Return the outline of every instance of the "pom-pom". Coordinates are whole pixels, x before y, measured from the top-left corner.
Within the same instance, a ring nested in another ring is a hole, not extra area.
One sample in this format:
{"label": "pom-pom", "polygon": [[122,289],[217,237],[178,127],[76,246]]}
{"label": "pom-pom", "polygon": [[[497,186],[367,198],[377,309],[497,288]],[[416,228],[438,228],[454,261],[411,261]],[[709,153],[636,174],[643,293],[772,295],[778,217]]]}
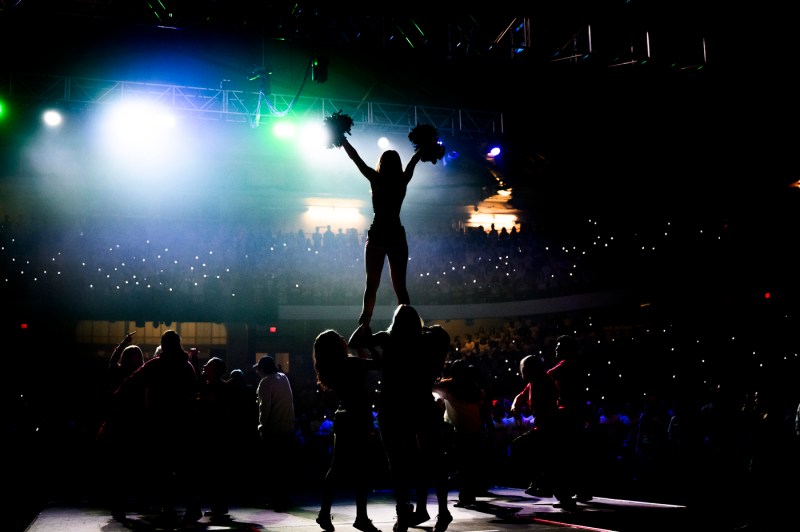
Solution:
{"label": "pom-pom", "polygon": [[430,162],[434,164],[439,160],[443,158],[445,153],[445,147],[440,141],[438,135],[438,130],[433,126],[429,124],[419,124],[410,131],[408,137],[414,146],[415,150],[419,150],[422,155],[420,160],[426,162]]}
{"label": "pom-pom", "polygon": [[407,136],[414,146],[415,150],[429,146],[432,144],[437,144],[439,140],[438,131],[435,127],[429,124],[419,124],[413,128]]}
{"label": "pom-pom", "polygon": [[431,162],[432,164],[436,164],[436,162],[444,157],[446,150],[444,144],[436,143],[422,148],[421,147],[422,155],[420,160],[424,162]]}
{"label": "pom-pom", "polygon": [[349,115],[345,114],[340,110],[332,115],[325,118],[324,121],[324,125],[328,132],[330,141],[329,148],[336,148],[341,147],[345,139],[345,134],[351,134],[351,129],[354,123],[353,119]]}

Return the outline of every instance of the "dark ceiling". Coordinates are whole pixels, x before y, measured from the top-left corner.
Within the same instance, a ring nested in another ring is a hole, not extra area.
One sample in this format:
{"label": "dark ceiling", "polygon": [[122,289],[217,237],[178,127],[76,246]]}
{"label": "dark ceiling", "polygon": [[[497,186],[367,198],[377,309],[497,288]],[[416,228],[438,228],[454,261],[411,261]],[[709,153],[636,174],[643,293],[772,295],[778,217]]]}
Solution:
{"label": "dark ceiling", "polygon": [[594,26],[594,38],[609,61],[630,52],[630,46],[642,47],[644,30],[657,35],[662,53],[676,58],[685,55],[695,61],[700,59],[698,40],[715,32],[718,20],[707,1],[695,2],[680,0],[670,2],[569,0],[533,2],[523,8],[498,13],[479,4],[434,7],[404,3],[367,10],[361,5],[324,1],[256,2],[249,0],[161,0],[157,2],[142,0],[5,0],[0,3],[0,12],[9,23],[8,31],[41,26],[68,31],[72,27],[107,27],[170,28],[185,31],[256,36],[266,39],[306,43],[321,50],[364,49],[382,53],[389,51],[416,52],[436,61],[489,58],[496,61],[511,58],[513,49],[520,46],[539,60],[550,60],[570,46],[574,37],[585,39],[588,25]]}
{"label": "dark ceiling", "polygon": [[[485,109],[507,113],[509,128],[528,129],[532,119],[542,125],[552,118],[556,129],[596,109],[614,109],[615,115],[650,102],[651,87],[673,87],[676,100],[693,99],[695,90],[708,91],[710,80],[725,69],[731,58],[727,28],[709,1],[579,0],[549,0],[498,13],[480,4],[427,6],[407,2],[365,10],[363,5],[321,1],[261,2],[237,0],[0,0],[0,43],[6,51],[4,71],[42,72],[54,75],[167,82],[172,84],[215,87],[224,79],[241,82],[254,66],[275,70],[271,88],[274,93],[292,94],[311,55],[330,60],[331,74],[324,87],[305,87],[306,94],[378,101],[389,99],[416,104]],[[170,54],[157,74],[154,56]],[[558,134],[547,136],[562,143]]]}
{"label": "dark ceiling", "polygon": [[[509,141],[516,146],[514,176],[518,191],[535,184],[537,192],[517,196],[558,211],[551,198],[568,193],[577,208],[594,209],[599,200],[643,216],[652,212],[652,198],[671,209],[716,209],[752,196],[753,189],[796,181],[794,118],[798,115],[790,77],[792,32],[780,31],[792,20],[778,12],[752,11],[715,1],[572,0],[532,2],[511,14],[496,14],[485,5],[417,6],[408,3],[370,8],[323,1],[259,2],[240,0],[0,0],[0,43],[4,49],[2,71],[61,69],[55,74],[79,76],[78,65],[107,79],[128,79],[133,72],[124,68],[136,50],[180,38],[189,43],[176,58],[171,83],[210,86],[224,76],[244,79],[247,68],[274,60],[266,51],[285,43],[299,56],[283,67],[302,71],[309,53],[331,57],[330,81],[307,88],[309,95],[353,91],[343,97],[374,99],[394,97],[417,104],[485,108],[504,112]],[[180,77],[180,67],[191,71],[192,55],[212,50],[222,73],[209,80]],[[297,74],[285,85],[276,74],[274,92],[293,93]],[[339,78],[364,82],[345,86]]]}

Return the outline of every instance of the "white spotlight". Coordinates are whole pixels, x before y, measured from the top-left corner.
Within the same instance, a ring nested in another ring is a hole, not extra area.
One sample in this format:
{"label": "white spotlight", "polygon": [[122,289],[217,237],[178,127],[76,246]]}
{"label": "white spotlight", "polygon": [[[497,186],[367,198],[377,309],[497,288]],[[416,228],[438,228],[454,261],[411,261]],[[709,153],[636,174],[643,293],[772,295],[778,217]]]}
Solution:
{"label": "white spotlight", "polygon": [[46,110],[43,115],[43,120],[45,124],[51,127],[57,126],[61,124],[63,119],[62,115],[58,111],[52,110]]}

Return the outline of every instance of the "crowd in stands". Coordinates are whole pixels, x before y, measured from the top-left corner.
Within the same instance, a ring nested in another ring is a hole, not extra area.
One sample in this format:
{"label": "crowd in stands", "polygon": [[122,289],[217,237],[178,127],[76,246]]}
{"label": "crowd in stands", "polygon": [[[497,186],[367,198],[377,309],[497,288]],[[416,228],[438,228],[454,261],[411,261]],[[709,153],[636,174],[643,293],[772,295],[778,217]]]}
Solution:
{"label": "crowd in stands", "polygon": [[[530,417],[509,414],[511,401],[521,388],[519,361],[530,354],[552,359],[554,339],[565,332],[576,336],[589,364],[599,494],[620,484],[646,486],[661,496],[711,491],[718,496],[781,469],[787,459],[796,468],[798,395],[796,381],[798,365],[797,316],[762,309],[729,322],[712,315],[705,324],[645,309],[635,315],[605,316],[599,311],[553,316],[509,317],[506,327],[453,337],[447,363],[464,359],[484,374],[491,421],[485,426],[490,451],[488,473],[494,482],[519,482],[509,461],[510,441],[525,430]],[[0,229],[0,261],[4,301],[16,298],[49,299],[104,309],[135,299],[156,300],[175,294],[196,305],[220,306],[235,294],[236,306],[286,304],[321,305],[360,301],[363,288],[363,235],[352,229],[321,235],[215,223],[175,222],[165,228],[139,220],[91,224],[42,225],[6,221]],[[519,232],[454,231],[448,234],[409,233],[409,289],[415,304],[473,304],[542,298],[616,288],[651,276],[688,256],[675,257],[674,228],[628,235],[627,239],[595,227],[585,239],[558,242],[524,226]],[[295,383],[299,438],[309,452],[304,466],[324,469],[328,461],[315,453],[330,449],[330,407],[316,389]],[[727,242],[722,228],[697,231],[686,232],[679,249],[724,261]],[[379,304],[395,303],[389,289],[379,291]]]}
{"label": "crowd in stands", "polygon": [[[0,228],[0,263],[4,276],[1,292],[56,304],[60,301],[102,315],[121,306],[149,305],[153,302],[181,307],[206,305],[242,313],[273,305],[332,305],[347,301],[360,302],[363,289],[363,252],[365,235],[355,229],[282,231],[264,227],[216,221],[172,220],[165,226],[147,221],[126,219],[50,224],[7,220]],[[408,287],[415,305],[477,304],[536,299],[618,288],[649,278],[653,270],[672,262],[678,228],[625,235],[587,220],[585,237],[559,241],[529,226],[498,231],[493,227],[437,233],[409,231]],[[717,227],[680,237],[680,256],[692,252],[699,265],[726,244]],[[395,304],[391,290],[378,292],[378,305]],[[702,258],[695,255],[702,248]]]}

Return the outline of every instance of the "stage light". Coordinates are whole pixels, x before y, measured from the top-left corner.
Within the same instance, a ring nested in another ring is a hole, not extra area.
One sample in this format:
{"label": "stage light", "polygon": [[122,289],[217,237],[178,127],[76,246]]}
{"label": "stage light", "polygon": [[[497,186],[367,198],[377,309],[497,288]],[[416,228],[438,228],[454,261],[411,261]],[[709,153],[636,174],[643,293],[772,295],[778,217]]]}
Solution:
{"label": "stage light", "polygon": [[311,154],[317,154],[321,151],[327,149],[325,148],[330,142],[328,132],[321,123],[315,121],[301,122],[297,135],[299,144],[302,151]]}
{"label": "stage light", "polygon": [[446,153],[446,154],[443,160],[444,165],[445,164],[449,164],[450,163],[459,157],[459,152],[455,150],[451,150]]}
{"label": "stage light", "polygon": [[176,118],[168,108],[145,102],[132,102],[118,105],[111,109],[107,122],[110,127],[114,127],[119,134],[123,136],[126,141],[135,140],[144,140],[148,143],[153,142],[154,135],[162,135],[167,134],[176,128],[177,124]]}
{"label": "stage light", "polygon": [[289,138],[294,138],[296,134],[296,128],[294,123],[290,121],[285,120],[281,120],[276,123],[273,127],[273,134],[278,138],[286,139]]}
{"label": "stage light", "polygon": [[323,83],[327,81],[328,75],[328,59],[325,57],[315,56],[312,62],[312,80],[318,83]]}
{"label": "stage light", "polygon": [[387,137],[383,136],[378,139],[377,143],[378,147],[382,150],[386,150],[390,148],[391,144]]}
{"label": "stage light", "polygon": [[491,157],[496,157],[500,155],[501,151],[500,147],[496,146],[494,146],[489,150],[488,155]]}
{"label": "stage light", "polygon": [[42,117],[45,124],[50,127],[55,127],[61,124],[63,120],[62,115],[58,111],[52,110],[48,110],[43,113]]}
{"label": "stage light", "polygon": [[357,206],[351,205],[345,201],[340,202],[323,205],[310,205],[304,217],[308,221],[310,226],[319,226],[326,225],[351,227],[365,222]]}
{"label": "stage light", "polygon": [[179,132],[180,124],[170,109],[153,102],[141,101],[127,101],[103,108],[100,119],[96,123],[96,146],[98,150],[98,161],[107,164],[117,178],[124,176],[140,179],[144,176],[154,181],[186,164],[191,156],[186,152],[187,146]]}

